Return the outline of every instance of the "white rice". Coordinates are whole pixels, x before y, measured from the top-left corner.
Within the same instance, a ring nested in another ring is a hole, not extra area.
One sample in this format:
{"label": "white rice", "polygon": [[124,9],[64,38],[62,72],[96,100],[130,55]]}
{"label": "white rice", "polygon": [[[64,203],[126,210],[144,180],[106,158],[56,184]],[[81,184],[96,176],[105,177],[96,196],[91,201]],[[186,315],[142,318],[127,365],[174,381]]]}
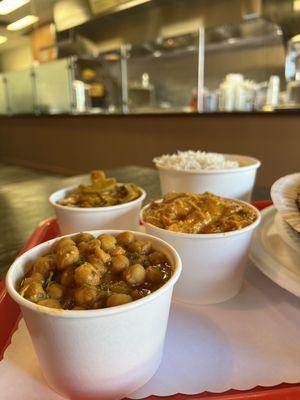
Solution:
{"label": "white rice", "polygon": [[215,153],[210,153],[203,151],[178,151],[177,153],[169,155],[170,154],[163,155],[159,157],[154,158],[153,161],[157,167],[164,167],[176,170],[190,171],[213,170],[228,169],[240,167],[237,161],[226,160],[223,154]]}

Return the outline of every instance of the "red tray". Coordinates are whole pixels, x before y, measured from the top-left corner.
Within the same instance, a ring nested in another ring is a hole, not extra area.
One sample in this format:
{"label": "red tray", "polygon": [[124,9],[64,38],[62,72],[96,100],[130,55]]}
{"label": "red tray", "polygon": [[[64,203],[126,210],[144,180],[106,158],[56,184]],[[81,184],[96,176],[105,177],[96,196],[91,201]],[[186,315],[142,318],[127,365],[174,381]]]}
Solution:
{"label": "red tray", "polygon": [[[300,384],[282,384],[271,388],[261,387],[257,387],[251,390],[243,391],[232,390],[219,394],[215,394],[206,392],[198,395],[185,395],[179,394],[165,397],[153,396],[148,397],[147,400],[157,400],[161,399],[170,400],[240,400],[300,400]],[[10,343],[12,335],[17,328],[20,317],[20,310],[18,306],[10,297],[6,291],[4,280],[0,280],[0,361],[2,360],[5,350]],[[45,241],[57,237],[60,233],[56,218],[52,218],[41,223],[33,233],[20,253],[21,254],[33,247]],[[269,200],[262,202],[252,202],[260,210],[272,204]]]}

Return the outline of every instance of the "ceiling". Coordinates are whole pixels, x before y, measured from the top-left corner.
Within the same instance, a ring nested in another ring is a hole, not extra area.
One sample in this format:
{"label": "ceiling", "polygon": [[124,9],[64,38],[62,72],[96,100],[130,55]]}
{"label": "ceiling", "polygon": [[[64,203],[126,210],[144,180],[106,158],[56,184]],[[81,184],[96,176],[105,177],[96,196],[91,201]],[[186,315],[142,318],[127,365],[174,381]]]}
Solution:
{"label": "ceiling", "polygon": [[26,44],[28,43],[28,34],[32,29],[32,25],[30,28],[26,28],[20,31],[14,32],[9,31],[5,28],[9,23],[13,22],[29,14],[31,14],[39,16],[39,25],[48,22],[53,21],[53,6],[56,0],[31,0],[30,2],[19,8],[11,13],[7,15],[0,15],[0,35],[6,36],[9,40],[0,46],[0,53]]}

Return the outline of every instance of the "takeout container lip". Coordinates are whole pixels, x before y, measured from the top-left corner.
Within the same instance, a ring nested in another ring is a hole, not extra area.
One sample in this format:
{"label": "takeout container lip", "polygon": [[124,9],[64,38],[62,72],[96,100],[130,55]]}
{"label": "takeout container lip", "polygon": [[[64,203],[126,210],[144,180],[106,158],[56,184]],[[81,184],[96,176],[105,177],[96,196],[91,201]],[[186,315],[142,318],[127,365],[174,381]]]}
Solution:
{"label": "takeout container lip", "polygon": [[[241,159],[243,158],[251,163],[247,165],[241,166],[235,168],[211,169],[206,169],[194,171],[183,170],[181,169],[176,169],[169,167],[160,166],[154,162],[155,165],[158,170],[166,171],[181,174],[197,175],[216,174],[240,173],[250,170],[254,169],[258,169],[261,165],[261,161],[253,157],[243,155],[235,154],[219,153],[227,157],[229,161],[231,157],[237,157]],[[236,161],[233,158],[232,161]]]}
{"label": "takeout container lip", "polygon": [[[169,230],[158,227],[144,220],[143,215],[144,211],[153,203],[151,202],[143,207],[140,212],[140,219],[142,223],[145,227],[148,226],[152,229],[159,232],[163,232],[168,235],[175,237],[179,237],[187,239],[205,240],[208,239],[218,239],[230,237],[239,235],[253,229],[258,226],[261,220],[261,215],[258,209],[249,203],[238,199],[224,198],[230,200],[241,203],[248,206],[256,212],[257,218],[254,222],[247,226],[241,229],[222,233],[204,233],[194,234],[178,232],[169,231]],[[163,198],[153,201],[155,202],[162,202]]]}
{"label": "takeout container lip", "polygon": [[[141,191],[141,195],[137,198],[133,200],[126,203],[111,206],[103,207],[73,207],[61,205],[56,202],[58,199],[54,200],[53,198],[60,194],[64,195],[65,193],[76,189],[78,185],[76,186],[72,186],[60,189],[52,193],[49,197],[49,201],[52,206],[60,209],[67,210],[75,212],[92,213],[99,212],[106,212],[114,210],[128,207],[131,205],[135,204],[144,200],[146,196],[146,191],[137,185],[137,188]],[[122,185],[122,183],[117,183],[118,185]]]}
{"label": "takeout container lip", "polygon": [[[179,277],[182,269],[182,263],[179,255],[173,246],[161,239],[149,234],[135,231],[130,231],[142,238],[149,238],[168,248],[173,255],[175,260],[174,270],[173,274],[165,284],[155,291],[147,296],[129,303],[117,306],[102,309],[88,310],[70,310],[56,309],[38,305],[24,298],[19,294],[14,285],[12,276],[15,269],[19,268],[20,260],[24,257],[38,249],[51,247],[54,242],[64,237],[73,236],[81,232],[76,232],[71,234],[65,235],[49,240],[34,247],[17,257],[9,269],[6,276],[6,287],[9,294],[18,304],[38,313],[45,315],[49,315],[62,318],[72,318],[76,319],[85,318],[98,318],[110,316],[128,311],[142,306],[145,304],[153,301],[175,284]],[[104,233],[109,234],[116,235],[125,231],[126,230],[91,230],[86,232],[97,236]]]}

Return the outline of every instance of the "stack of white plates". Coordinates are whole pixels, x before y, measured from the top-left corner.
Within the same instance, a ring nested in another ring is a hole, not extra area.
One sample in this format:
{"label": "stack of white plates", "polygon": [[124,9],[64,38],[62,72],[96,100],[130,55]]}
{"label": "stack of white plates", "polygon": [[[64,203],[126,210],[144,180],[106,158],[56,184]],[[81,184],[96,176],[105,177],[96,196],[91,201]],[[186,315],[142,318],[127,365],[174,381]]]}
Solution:
{"label": "stack of white plates", "polygon": [[254,235],[253,241],[250,253],[250,258],[262,272],[279,285],[294,294],[300,297],[300,211],[297,206],[296,199],[300,184],[300,172],[281,178],[273,184],[271,191],[271,195],[274,205],[269,207],[262,211],[262,220]]}

